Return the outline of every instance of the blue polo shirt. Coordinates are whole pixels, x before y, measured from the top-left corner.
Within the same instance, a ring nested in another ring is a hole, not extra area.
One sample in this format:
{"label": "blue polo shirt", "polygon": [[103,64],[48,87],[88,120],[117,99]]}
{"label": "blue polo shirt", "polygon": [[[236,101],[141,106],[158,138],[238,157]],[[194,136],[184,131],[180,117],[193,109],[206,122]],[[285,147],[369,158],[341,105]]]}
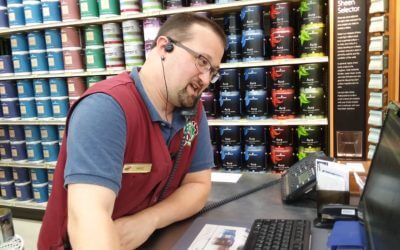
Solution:
{"label": "blue polo shirt", "polygon": [[[75,183],[93,184],[103,186],[111,189],[117,194],[121,186],[122,171],[126,139],[126,125],[124,112],[117,102],[109,95],[102,93],[96,93],[83,98],[71,114],[68,130],[67,158],[64,176],[64,185]],[[170,124],[162,119],[146,94],[142,84],[138,75],[138,70],[133,68],[131,75],[135,82],[136,88],[142,97],[150,115],[152,121],[158,123],[162,132],[164,138],[167,145],[169,145],[171,139],[185,124],[185,120],[178,109],[174,110],[172,123]],[[213,153],[211,145],[207,119],[204,110],[203,111],[199,126],[198,143],[195,154],[188,172],[195,172],[214,167]]]}

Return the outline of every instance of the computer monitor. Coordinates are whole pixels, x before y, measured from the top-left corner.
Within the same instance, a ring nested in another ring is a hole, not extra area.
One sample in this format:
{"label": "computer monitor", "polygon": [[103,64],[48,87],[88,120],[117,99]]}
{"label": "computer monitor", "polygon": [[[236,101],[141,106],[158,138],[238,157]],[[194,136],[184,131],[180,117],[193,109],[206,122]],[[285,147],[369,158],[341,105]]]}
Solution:
{"label": "computer monitor", "polygon": [[364,222],[368,244],[368,249],[399,249],[400,235],[400,105],[392,103],[389,109],[383,125],[379,142],[372,160],[367,179],[359,205],[359,216]]}

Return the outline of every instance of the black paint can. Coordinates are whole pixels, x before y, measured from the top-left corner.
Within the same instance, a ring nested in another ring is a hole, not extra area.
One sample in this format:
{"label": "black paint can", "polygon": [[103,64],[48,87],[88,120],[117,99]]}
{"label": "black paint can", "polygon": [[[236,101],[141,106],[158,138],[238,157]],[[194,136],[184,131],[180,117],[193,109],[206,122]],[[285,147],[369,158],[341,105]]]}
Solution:
{"label": "black paint can", "polygon": [[226,62],[237,62],[241,61],[242,55],[242,49],[241,42],[242,36],[238,34],[232,34],[227,36],[226,50],[225,53]]}
{"label": "black paint can", "polygon": [[266,150],[265,146],[250,146],[246,145],[245,147],[244,156],[244,164],[246,169],[250,171],[254,171],[257,172],[261,171],[265,171],[267,166],[266,161]]}
{"label": "black paint can", "polygon": [[271,31],[270,39],[271,51],[271,59],[283,59],[294,58],[294,44],[293,40],[294,32],[293,28],[289,27],[285,27],[287,28],[272,28]]}
{"label": "black paint can", "polygon": [[324,117],[325,113],[324,102],[324,92],[323,88],[319,87],[320,88],[300,88],[300,94],[299,98],[300,106],[300,113],[302,117],[306,117],[308,118],[312,117],[319,118]]}
{"label": "black paint can", "polygon": [[263,27],[262,21],[263,19],[263,11],[262,6],[258,5],[249,5],[251,6],[246,6],[242,8],[240,15],[241,22],[242,24],[242,28],[243,30],[256,29],[262,29]]}
{"label": "black paint can", "polygon": [[258,68],[245,68],[243,72],[242,82],[246,89],[249,90],[259,90],[266,89],[267,81],[265,68],[260,67]]}
{"label": "black paint can", "polygon": [[224,16],[224,29],[225,33],[229,35],[232,34],[240,34],[241,32],[241,25],[240,14],[236,12],[232,13],[230,13]]}
{"label": "black paint can", "polygon": [[271,4],[270,9],[270,20],[271,28],[281,28],[290,27],[291,13],[292,13],[291,8],[291,4],[289,3],[277,3],[275,4]]}
{"label": "black paint can", "polygon": [[298,145],[304,147],[321,147],[322,145],[322,141],[323,127],[321,126],[298,126],[297,129]]}
{"label": "black paint can", "polygon": [[240,90],[239,79],[239,73],[238,69],[234,68],[232,69],[222,69],[219,71],[220,75],[220,78],[218,82],[219,84],[219,90],[222,91],[236,91]]}
{"label": "black paint can", "polygon": [[240,145],[241,141],[241,131],[239,126],[220,126],[219,129],[219,136],[221,145]]}
{"label": "black paint can", "polygon": [[325,0],[302,0],[299,5],[298,10],[300,18],[300,25],[315,23],[324,23],[325,19],[325,13],[324,15],[325,5]]}
{"label": "black paint can", "polygon": [[217,143],[217,134],[216,129],[217,131],[217,127],[213,126],[209,126],[210,139],[212,144],[212,145],[216,145]]}
{"label": "black paint can", "polygon": [[243,140],[246,145],[264,145],[265,143],[265,127],[263,126],[244,126],[242,130],[243,136]]}
{"label": "black paint can", "polygon": [[323,72],[324,70],[322,65],[320,64],[302,64],[304,65],[299,65],[298,72],[298,76],[300,84],[300,88],[317,87],[321,87],[324,85],[323,82]]}
{"label": "black paint can", "polygon": [[295,90],[293,89],[272,89],[271,96],[271,100],[273,107],[273,118],[278,119],[288,119],[295,118],[295,100],[294,102],[295,94]]}
{"label": "black paint can", "polygon": [[285,88],[294,88],[295,86],[295,80],[294,67],[289,65],[290,66],[275,66],[271,67],[270,74],[272,82],[272,88],[276,89]]}
{"label": "black paint can", "polygon": [[214,92],[210,92],[212,91],[208,92],[203,92],[201,95],[201,100],[203,104],[205,112],[208,118],[209,117],[214,117],[216,114],[216,101]]}
{"label": "black paint can", "polygon": [[241,106],[240,101],[241,103],[240,92],[238,91],[232,91],[226,92],[228,91],[221,91],[220,94],[219,102],[220,114],[221,115],[223,119],[240,119],[241,113]]}
{"label": "black paint can", "polygon": [[293,144],[294,129],[290,126],[270,126],[269,129],[269,133],[270,137],[271,145],[276,146],[289,146]]}
{"label": "black paint can", "polygon": [[242,60],[245,61],[260,61],[264,60],[264,31],[260,29],[255,29],[257,30],[243,30],[242,35],[241,46],[242,44]]}
{"label": "black paint can", "polygon": [[265,90],[247,90],[245,93],[244,103],[246,116],[247,116],[247,119],[261,119],[266,118],[267,110],[267,91]]}
{"label": "black paint can", "polygon": [[320,57],[325,56],[324,47],[324,29],[325,25],[322,23],[313,24],[303,25],[301,28],[299,37],[300,47],[299,45],[301,57]]}

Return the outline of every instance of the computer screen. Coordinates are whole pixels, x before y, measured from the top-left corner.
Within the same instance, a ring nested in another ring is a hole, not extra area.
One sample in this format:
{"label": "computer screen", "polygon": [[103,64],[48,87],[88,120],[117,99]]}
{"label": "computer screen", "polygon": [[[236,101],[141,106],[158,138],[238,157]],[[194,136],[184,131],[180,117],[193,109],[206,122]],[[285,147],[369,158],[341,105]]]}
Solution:
{"label": "computer screen", "polygon": [[359,208],[364,222],[369,249],[399,249],[400,235],[400,106],[392,104],[389,110],[382,128],[380,140],[376,148],[371,164],[367,179],[360,202]]}

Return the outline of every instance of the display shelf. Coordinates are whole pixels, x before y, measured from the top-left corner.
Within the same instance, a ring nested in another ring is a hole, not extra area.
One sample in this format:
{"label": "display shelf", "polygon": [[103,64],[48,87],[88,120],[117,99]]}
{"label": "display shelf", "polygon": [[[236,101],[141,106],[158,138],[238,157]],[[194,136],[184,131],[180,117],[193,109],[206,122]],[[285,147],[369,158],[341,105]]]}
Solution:
{"label": "display shelf", "polygon": [[54,169],[56,165],[56,163],[40,163],[24,162],[5,161],[0,161],[0,167],[14,167],[33,168],[39,168]]}
{"label": "display shelf", "polygon": [[213,119],[209,119],[208,122],[209,126],[279,126],[277,125],[284,126],[308,125],[328,125],[328,118],[308,119],[301,118],[289,119],[278,119],[266,118],[268,119],[252,120],[247,119],[233,120]]}
{"label": "display shelf", "polygon": [[[180,13],[199,12],[207,12],[216,13],[234,11],[239,11],[242,7],[250,5],[261,5],[270,4],[283,1],[281,0],[247,0],[245,1],[239,1],[230,3],[218,4],[212,4],[199,6],[176,8],[177,9],[164,10],[142,13],[134,13],[125,15],[121,15],[109,17],[101,17],[92,19],[84,20],[68,21],[64,21],[56,23],[44,24],[33,25],[20,27],[13,27],[6,29],[0,30],[0,36],[4,36],[20,32],[26,32],[34,30],[46,29],[51,28],[57,28],[69,26],[82,26],[96,24],[100,24],[114,22],[121,22],[129,20],[141,19],[155,17],[159,17],[171,15]],[[297,2],[300,0],[285,0],[288,2]]]}
{"label": "display shelf", "polygon": [[17,120],[13,119],[0,119],[0,125],[65,125],[66,121],[65,117],[64,119],[51,119],[29,120],[21,119]]}
{"label": "display shelf", "polygon": [[[237,68],[260,67],[274,66],[285,65],[295,65],[313,63],[325,63],[329,62],[328,57],[324,56],[325,57],[314,57],[300,58],[288,59],[270,60],[251,62],[242,62],[226,63],[222,63],[220,66],[221,69],[230,68]],[[69,77],[82,77],[102,75],[115,75],[120,73],[125,70],[120,70],[118,71],[103,71],[93,72],[61,73],[53,74],[55,73],[45,74],[24,75],[14,76],[0,76],[0,80],[12,80],[31,79],[46,78]]]}
{"label": "display shelf", "polygon": [[3,206],[13,207],[24,208],[32,209],[45,210],[47,205],[47,201],[46,203],[37,203],[33,201],[26,201],[24,202],[15,200],[6,200],[0,199],[0,205]]}

